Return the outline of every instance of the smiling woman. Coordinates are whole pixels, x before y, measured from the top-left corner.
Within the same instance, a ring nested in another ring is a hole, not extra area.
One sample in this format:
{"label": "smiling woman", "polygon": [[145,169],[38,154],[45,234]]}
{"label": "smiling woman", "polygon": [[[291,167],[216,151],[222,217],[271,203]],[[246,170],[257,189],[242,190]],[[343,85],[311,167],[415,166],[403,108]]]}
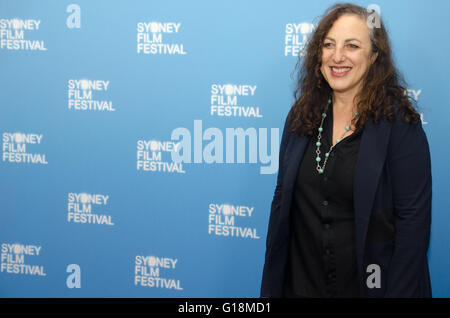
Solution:
{"label": "smiling woman", "polygon": [[289,129],[303,135],[312,135],[313,131],[319,126],[327,101],[331,97],[336,108],[345,108],[349,114],[353,110],[359,114],[351,123],[360,129],[369,118],[373,118],[376,123],[383,117],[393,122],[395,116],[393,104],[397,103],[402,118],[407,122],[416,123],[420,121],[420,116],[412,106],[409,98],[405,95],[406,83],[393,63],[389,39],[381,17],[377,16],[379,25],[370,27],[368,21],[372,14],[365,9],[351,4],[332,6],[326,13],[309,39],[306,49],[304,58],[299,59],[299,69],[298,84],[294,94],[295,102],[289,119],[293,121]]}
{"label": "smiling woman", "polygon": [[[357,113],[357,105],[354,104],[352,99],[362,90],[363,80],[366,76],[369,68],[377,58],[378,52],[372,52],[372,47],[368,28],[365,20],[356,15],[347,14],[342,16],[335,22],[325,38],[323,43],[321,65],[320,69],[322,74],[326,81],[333,91],[335,97],[334,108],[334,116],[335,127],[333,127],[333,136],[332,140],[334,144],[352,133],[356,129],[351,122],[353,118],[353,114]],[[346,129],[346,123],[350,123],[350,129]],[[340,139],[335,137],[340,135]]]}
{"label": "smiling woman", "polygon": [[261,292],[264,297],[431,297],[431,290],[427,259],[431,214],[431,167],[428,143],[417,112],[412,106],[393,63],[387,33],[381,20],[374,26],[367,22],[371,15],[366,9],[352,4],[336,4],[327,11],[309,40],[300,71],[295,101],[287,118],[281,142],[277,183],[271,207]]}

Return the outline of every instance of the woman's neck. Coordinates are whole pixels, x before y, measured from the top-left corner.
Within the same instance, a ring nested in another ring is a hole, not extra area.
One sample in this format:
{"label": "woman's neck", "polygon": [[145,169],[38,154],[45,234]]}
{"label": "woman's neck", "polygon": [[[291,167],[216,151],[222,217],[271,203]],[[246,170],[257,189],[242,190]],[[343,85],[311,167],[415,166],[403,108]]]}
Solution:
{"label": "woman's neck", "polygon": [[347,92],[343,93],[333,92],[333,108],[335,111],[342,112],[352,112],[352,113],[356,111],[356,105],[354,104],[354,100],[355,94],[351,92]]}

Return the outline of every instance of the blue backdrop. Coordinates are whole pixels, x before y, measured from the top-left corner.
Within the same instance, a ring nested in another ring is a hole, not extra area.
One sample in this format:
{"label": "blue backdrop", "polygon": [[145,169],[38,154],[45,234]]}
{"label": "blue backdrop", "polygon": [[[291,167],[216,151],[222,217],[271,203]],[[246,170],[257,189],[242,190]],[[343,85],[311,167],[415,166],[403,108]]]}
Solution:
{"label": "blue backdrop", "polygon": [[[278,150],[284,119],[292,103],[295,80],[292,76],[298,54],[321,15],[334,1],[205,1],[50,1],[0,0],[0,123],[2,142],[0,169],[0,297],[258,297],[264,257],[267,226],[278,166]],[[429,2],[414,0],[390,1],[355,1],[361,6],[377,5],[389,32],[397,65],[408,81],[408,94],[417,101],[432,153],[433,195],[432,233],[429,256],[434,297],[450,297],[449,213],[450,199],[448,187],[450,153],[446,139],[450,115],[448,42],[450,1],[442,0]]]}

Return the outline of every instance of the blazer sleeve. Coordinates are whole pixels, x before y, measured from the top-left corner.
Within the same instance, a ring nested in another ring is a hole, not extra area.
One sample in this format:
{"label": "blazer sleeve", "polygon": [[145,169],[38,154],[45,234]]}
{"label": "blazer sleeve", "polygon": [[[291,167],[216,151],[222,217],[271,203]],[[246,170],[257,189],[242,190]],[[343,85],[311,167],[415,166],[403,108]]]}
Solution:
{"label": "blazer sleeve", "polygon": [[271,205],[269,221],[266,242],[265,260],[262,277],[260,293],[260,297],[273,297],[276,292],[273,287],[274,281],[274,272],[277,272],[276,266],[272,259],[272,248],[274,244],[274,239],[277,235],[276,231],[279,220],[281,196],[282,189],[283,175],[284,171],[283,170],[284,154],[285,154],[288,141],[289,131],[289,113],[286,118],[281,140],[279,155],[279,166],[276,185]]}
{"label": "blazer sleeve", "polygon": [[266,255],[267,255],[272,243],[273,225],[277,216],[279,210],[280,204],[281,195],[283,178],[283,171],[282,167],[284,160],[284,156],[288,139],[289,129],[289,115],[288,113],[284,126],[281,141],[279,155],[279,167],[277,176],[277,180],[272,201],[267,235],[266,242]]}
{"label": "blazer sleeve", "polygon": [[393,126],[388,156],[388,164],[392,178],[393,197],[395,221],[395,236],[394,251],[387,275],[386,297],[423,297],[425,285],[425,268],[427,274],[427,252],[429,241],[431,222],[431,208],[432,186],[431,167],[429,147],[425,133],[420,122],[416,124],[407,124],[399,118]]}

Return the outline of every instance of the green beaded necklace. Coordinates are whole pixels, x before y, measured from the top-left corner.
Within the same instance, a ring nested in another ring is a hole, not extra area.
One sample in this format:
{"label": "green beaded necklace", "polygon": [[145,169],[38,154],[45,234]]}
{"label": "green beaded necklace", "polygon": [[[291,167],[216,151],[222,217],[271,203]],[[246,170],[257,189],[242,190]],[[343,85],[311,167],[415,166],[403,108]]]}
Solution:
{"label": "green beaded necklace", "polygon": [[[340,142],[342,138],[350,129],[350,125],[346,125],[345,128],[345,132],[336,140],[336,144],[335,145],[331,145],[330,149],[325,153],[325,157],[322,168],[320,165],[320,163],[322,159],[320,156],[321,152],[320,151],[321,141],[323,128],[323,124],[324,120],[327,117],[326,112],[328,108],[331,103],[331,99],[329,99],[328,102],[327,108],[323,114],[322,112],[322,118],[320,126],[318,129],[318,135],[316,145],[317,147],[316,152],[317,156],[316,159],[317,165],[316,170],[317,170],[319,174],[323,174],[326,164],[327,161],[331,152],[336,145]],[[355,112],[354,116],[352,120],[357,116],[358,116],[358,112]]]}

